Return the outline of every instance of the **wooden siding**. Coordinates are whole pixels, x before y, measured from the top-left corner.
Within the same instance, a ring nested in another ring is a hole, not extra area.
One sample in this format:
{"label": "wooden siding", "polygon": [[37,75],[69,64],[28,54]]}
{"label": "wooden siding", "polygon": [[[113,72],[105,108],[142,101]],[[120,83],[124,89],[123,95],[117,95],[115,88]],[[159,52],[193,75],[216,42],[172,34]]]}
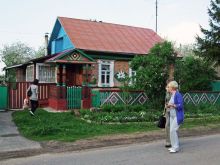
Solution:
{"label": "wooden siding", "polygon": [[[17,82],[15,83],[9,83],[9,108],[12,109],[22,109],[23,105],[23,100],[27,97],[27,93],[26,93],[28,86],[29,88],[30,82]],[[51,84],[40,84],[38,85],[39,95],[39,106],[43,107],[48,105],[49,91],[49,85]]]}

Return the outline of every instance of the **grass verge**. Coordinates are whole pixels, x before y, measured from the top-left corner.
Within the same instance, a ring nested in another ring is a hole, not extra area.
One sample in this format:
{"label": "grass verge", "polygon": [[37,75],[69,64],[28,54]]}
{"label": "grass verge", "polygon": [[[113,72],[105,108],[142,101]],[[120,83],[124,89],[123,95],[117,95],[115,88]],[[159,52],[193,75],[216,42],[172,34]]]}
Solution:
{"label": "grass verge", "polygon": [[[118,134],[128,134],[138,132],[145,132],[155,130],[159,130],[153,122],[128,123],[120,124],[101,124],[89,123],[73,116],[70,112],[64,113],[50,113],[41,109],[36,112],[36,117],[31,117],[28,111],[18,111],[13,113],[13,119],[22,135],[30,139],[38,141],[46,141],[50,140],[65,141],[72,141],[89,138],[96,136]],[[220,123],[220,116],[208,116],[210,117],[196,118],[186,119],[183,128],[188,129],[195,127],[205,126],[208,127],[214,124],[214,125]]]}

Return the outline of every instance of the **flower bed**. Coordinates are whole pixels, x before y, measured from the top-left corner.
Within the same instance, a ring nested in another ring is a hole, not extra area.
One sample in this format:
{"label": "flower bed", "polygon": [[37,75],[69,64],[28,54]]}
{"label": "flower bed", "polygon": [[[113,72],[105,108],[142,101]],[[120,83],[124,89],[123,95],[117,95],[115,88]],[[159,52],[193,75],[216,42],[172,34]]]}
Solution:
{"label": "flower bed", "polygon": [[[153,122],[157,121],[159,117],[163,112],[163,110],[159,109],[154,109],[144,106],[139,105],[133,106],[115,106],[107,105],[109,106],[104,106],[100,109],[88,110],[80,110],[80,117],[85,120],[89,122],[104,123],[117,123],[136,122]],[[185,107],[185,118],[200,118],[209,117],[217,115],[220,115],[220,107],[215,105],[202,105],[198,106],[188,105],[186,106]]]}

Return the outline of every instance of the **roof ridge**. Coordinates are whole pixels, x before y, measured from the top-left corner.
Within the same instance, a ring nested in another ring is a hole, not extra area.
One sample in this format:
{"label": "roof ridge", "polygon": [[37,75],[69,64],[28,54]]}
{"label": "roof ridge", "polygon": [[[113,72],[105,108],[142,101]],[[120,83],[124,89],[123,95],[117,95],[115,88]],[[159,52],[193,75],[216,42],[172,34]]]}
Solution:
{"label": "roof ridge", "polygon": [[58,16],[57,18],[59,19],[59,18],[63,19],[62,18],[66,19],[70,19],[83,21],[88,22],[98,23],[109,24],[119,26],[130,27],[143,29],[150,30],[155,33],[157,33],[155,31],[149,28],[145,27],[141,27],[129,25],[126,25],[117,23],[113,23],[101,21],[95,21],[84,19],[75,18],[67,17]]}

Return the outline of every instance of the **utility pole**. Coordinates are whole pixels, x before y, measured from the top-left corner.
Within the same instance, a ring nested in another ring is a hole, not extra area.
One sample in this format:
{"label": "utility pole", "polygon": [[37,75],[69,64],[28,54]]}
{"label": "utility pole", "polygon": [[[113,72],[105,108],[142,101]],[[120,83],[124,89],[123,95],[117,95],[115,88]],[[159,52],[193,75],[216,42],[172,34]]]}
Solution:
{"label": "utility pole", "polygon": [[158,11],[158,1],[156,0],[156,34],[157,32],[157,23]]}

